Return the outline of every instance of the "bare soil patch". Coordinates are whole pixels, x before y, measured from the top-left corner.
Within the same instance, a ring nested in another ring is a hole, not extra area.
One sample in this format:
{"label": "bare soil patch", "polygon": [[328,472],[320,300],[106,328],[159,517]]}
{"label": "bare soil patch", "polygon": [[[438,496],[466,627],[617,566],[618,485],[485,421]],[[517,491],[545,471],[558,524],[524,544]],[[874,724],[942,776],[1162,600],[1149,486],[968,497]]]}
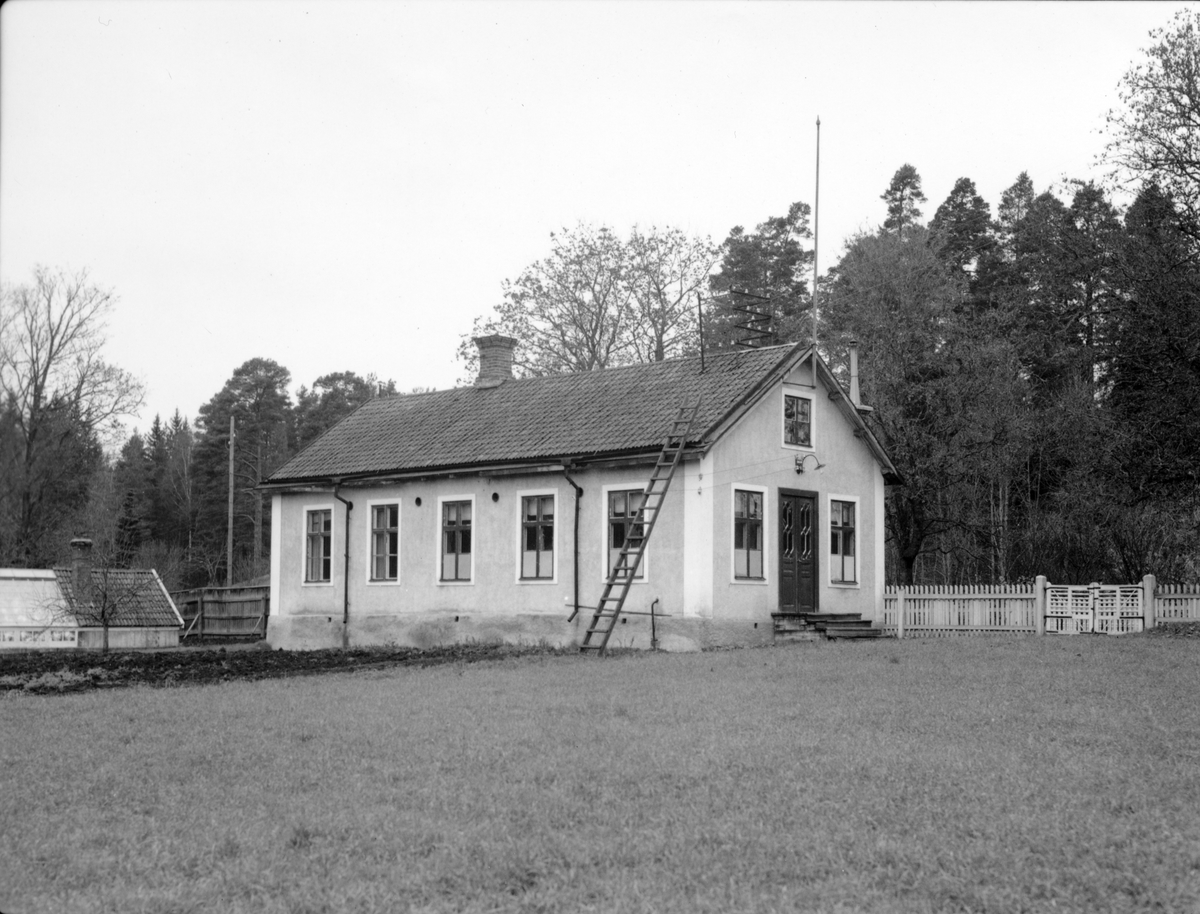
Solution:
{"label": "bare soil patch", "polygon": [[157,651],[87,652],[26,652],[0,658],[0,692],[19,690],[32,693],[61,693],[135,685],[165,686],[285,677],[398,666],[421,667],[453,663],[471,663],[533,653],[549,653],[547,648],[489,644],[460,644],[428,649],[400,648],[300,651],[270,650],[264,646],[247,649],[186,649]]}

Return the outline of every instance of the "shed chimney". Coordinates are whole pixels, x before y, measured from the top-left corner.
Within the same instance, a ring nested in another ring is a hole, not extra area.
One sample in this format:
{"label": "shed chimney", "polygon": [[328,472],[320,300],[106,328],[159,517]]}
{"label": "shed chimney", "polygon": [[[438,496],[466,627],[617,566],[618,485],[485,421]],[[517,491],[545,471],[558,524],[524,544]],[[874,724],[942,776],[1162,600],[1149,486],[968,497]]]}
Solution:
{"label": "shed chimney", "polygon": [[498,334],[473,338],[479,350],[479,372],[475,383],[476,387],[487,388],[496,387],[513,378],[512,370],[514,350],[517,343],[516,339]]}
{"label": "shed chimney", "polygon": [[72,562],[72,589],[77,603],[90,603],[92,598],[92,551],[93,543],[91,539],[84,537],[71,539],[70,544],[73,553]]}
{"label": "shed chimney", "polygon": [[852,403],[856,408],[862,407],[859,380],[858,353],[858,340],[851,340],[849,347],[850,371],[850,387],[849,396]]}

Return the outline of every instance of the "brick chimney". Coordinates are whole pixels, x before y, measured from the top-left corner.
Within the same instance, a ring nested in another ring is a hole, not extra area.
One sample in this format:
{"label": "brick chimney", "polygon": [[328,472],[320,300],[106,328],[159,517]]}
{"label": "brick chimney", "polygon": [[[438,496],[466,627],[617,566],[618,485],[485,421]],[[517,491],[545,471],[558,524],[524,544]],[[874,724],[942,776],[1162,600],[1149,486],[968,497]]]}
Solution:
{"label": "brick chimney", "polygon": [[90,603],[92,599],[92,551],[93,543],[91,539],[84,537],[80,537],[71,540],[70,545],[73,554],[72,559],[72,588],[76,602],[81,603]]}
{"label": "brick chimney", "polygon": [[498,334],[473,338],[479,352],[479,373],[474,383],[476,387],[487,388],[496,387],[513,378],[512,370],[514,350],[517,343],[516,339]]}

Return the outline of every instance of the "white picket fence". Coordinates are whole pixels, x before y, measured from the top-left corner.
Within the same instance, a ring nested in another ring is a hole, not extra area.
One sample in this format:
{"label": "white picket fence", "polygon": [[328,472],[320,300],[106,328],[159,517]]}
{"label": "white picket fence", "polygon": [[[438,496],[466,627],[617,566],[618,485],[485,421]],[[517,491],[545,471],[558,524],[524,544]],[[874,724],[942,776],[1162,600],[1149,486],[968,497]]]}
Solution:
{"label": "white picket fence", "polygon": [[1187,585],[1169,585],[1159,586],[1155,592],[1155,624],[1172,621],[1193,621],[1200,620],[1200,584],[1191,584]]}
{"label": "white picket fence", "polygon": [[883,630],[901,637],[935,637],[994,633],[1033,634],[1038,631],[1039,594],[1034,583],[1021,585],[964,585],[890,586],[885,589],[883,612]]}
{"label": "white picket fence", "polygon": [[1134,585],[1054,585],[1039,576],[1034,583],[1013,585],[960,585],[890,586],[885,589],[882,611],[882,630],[898,637],[941,637],[987,634],[1069,634],[1086,633],[1125,634],[1172,621],[1200,620],[1200,584],[1157,586],[1153,575]]}

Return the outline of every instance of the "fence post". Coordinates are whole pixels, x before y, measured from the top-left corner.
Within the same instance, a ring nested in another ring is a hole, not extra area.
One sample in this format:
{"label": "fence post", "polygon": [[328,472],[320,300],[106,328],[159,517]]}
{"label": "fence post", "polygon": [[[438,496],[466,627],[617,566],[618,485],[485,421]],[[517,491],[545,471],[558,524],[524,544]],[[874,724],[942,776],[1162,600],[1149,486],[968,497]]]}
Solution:
{"label": "fence post", "polygon": [[1040,575],[1035,578],[1035,597],[1034,601],[1035,629],[1037,635],[1045,635],[1045,625],[1047,580],[1045,576]]}
{"label": "fence post", "polygon": [[1156,577],[1152,574],[1146,574],[1142,580],[1143,602],[1143,630],[1148,631],[1155,627],[1156,621],[1156,600],[1155,596],[1156,584]]}
{"label": "fence post", "polygon": [[903,585],[899,585],[897,589],[896,606],[897,604],[897,639],[902,639],[904,635],[905,597],[905,589]]}
{"label": "fence post", "polygon": [[204,592],[202,589],[199,594],[197,611],[199,627],[198,632],[199,637],[203,640],[204,630]]}

